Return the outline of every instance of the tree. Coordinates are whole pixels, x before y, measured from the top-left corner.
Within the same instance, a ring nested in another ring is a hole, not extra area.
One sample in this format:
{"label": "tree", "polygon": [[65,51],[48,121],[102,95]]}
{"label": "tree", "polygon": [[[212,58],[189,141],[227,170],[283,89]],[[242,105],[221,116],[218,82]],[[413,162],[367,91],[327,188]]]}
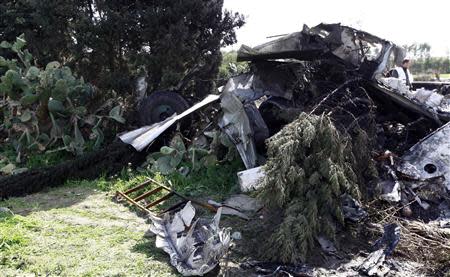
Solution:
{"label": "tree", "polygon": [[117,90],[122,93],[129,92],[132,77],[139,66],[145,66],[149,76],[149,86],[152,90],[176,87],[184,77],[187,81],[181,87],[190,93],[203,94],[210,91],[216,77],[221,58],[220,47],[236,43],[235,30],[244,24],[244,19],[240,14],[222,10],[223,0],[162,0],[158,1],[92,0],[49,0],[45,1],[27,0],[5,0],[0,3],[0,40],[13,40],[23,32],[31,48],[32,53],[41,65],[53,60],[59,60],[72,67],[80,75],[100,88]]}
{"label": "tree", "polygon": [[432,72],[439,73],[446,73],[450,72],[450,58],[448,55],[445,57],[431,57],[431,44],[425,43],[416,44],[406,45],[402,46],[407,50],[407,55],[413,58],[414,60],[412,67],[412,71],[416,74],[424,74]]}
{"label": "tree", "polygon": [[427,43],[423,43],[417,44],[418,43],[414,43],[412,44],[403,46],[406,50],[407,51],[407,55],[412,57],[415,59],[424,59],[430,57],[431,45]]}
{"label": "tree", "polygon": [[231,51],[227,52],[223,52],[222,55],[223,56],[221,65],[219,69],[219,79],[222,85],[226,84],[229,78],[243,73],[248,71],[249,70],[249,66],[248,62],[237,62],[237,52],[235,51]]}

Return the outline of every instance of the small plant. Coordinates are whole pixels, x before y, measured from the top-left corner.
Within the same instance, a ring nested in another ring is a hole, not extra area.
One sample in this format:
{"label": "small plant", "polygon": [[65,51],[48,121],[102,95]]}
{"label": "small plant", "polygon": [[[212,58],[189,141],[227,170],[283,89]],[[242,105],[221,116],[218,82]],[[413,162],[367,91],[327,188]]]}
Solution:
{"label": "small plant", "polygon": [[197,171],[201,168],[216,164],[218,160],[216,155],[212,151],[192,144],[188,149],[185,145],[181,136],[179,135],[175,135],[168,146],[163,146],[160,150],[160,152],[151,153],[147,159],[147,163],[152,166],[150,168],[152,172],[158,172],[164,175],[168,175],[174,172],[179,168],[183,161],[189,163],[189,167],[194,171]]}
{"label": "small plant", "polygon": [[0,55],[0,116],[1,122],[0,131],[7,132],[9,142],[12,144],[17,153],[16,162],[20,162],[22,156],[27,152],[50,150],[54,151],[65,150],[75,154],[82,154],[88,144],[87,139],[91,140],[94,150],[102,144],[104,137],[102,130],[102,123],[109,118],[121,123],[125,121],[121,114],[120,106],[114,107],[107,116],[88,112],[87,105],[93,94],[93,87],[89,84],[84,82],[83,78],[78,78],[72,73],[71,69],[55,61],[47,64],[44,69],[33,65],[33,57],[25,48],[26,42],[22,34],[13,44],[4,41],[0,43],[0,48],[15,54],[18,59],[6,59]]}
{"label": "small plant", "polygon": [[[177,134],[172,139],[169,146],[163,146],[159,152],[152,153],[147,157],[147,161],[143,166],[149,166],[151,171],[155,173],[158,172],[164,175],[168,175],[174,172],[178,169],[181,171],[188,168],[192,171],[196,172],[203,168],[215,165],[219,162],[217,155],[217,148],[221,147],[225,147],[227,150],[224,160],[231,161],[236,157],[236,151],[234,145],[227,139],[226,135],[218,131],[214,131],[212,132],[206,132],[203,138],[205,143],[193,143],[188,147],[185,145],[181,136]],[[207,136],[212,140],[209,144],[207,141]]]}

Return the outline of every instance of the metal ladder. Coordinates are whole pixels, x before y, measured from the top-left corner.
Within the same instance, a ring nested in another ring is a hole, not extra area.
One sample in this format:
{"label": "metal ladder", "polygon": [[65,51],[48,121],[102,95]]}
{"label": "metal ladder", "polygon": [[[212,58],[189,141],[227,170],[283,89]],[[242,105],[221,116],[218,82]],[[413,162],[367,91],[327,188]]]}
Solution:
{"label": "metal ladder", "polygon": [[[134,187],[129,189],[124,192],[116,191],[116,196],[119,201],[121,198],[127,200],[129,203],[143,211],[149,213],[154,214],[154,212],[149,209],[158,205],[175,196],[176,197],[181,198],[181,201],[158,213],[161,214],[171,211],[176,210],[189,201],[200,206],[204,207],[212,212],[216,212],[218,210],[215,206],[193,199],[187,197],[158,182],[150,178],[142,183]],[[168,193],[148,204],[142,204],[138,202],[142,201],[161,191],[165,191]],[[139,191],[143,192],[139,196],[132,198],[130,194]],[[156,184],[158,187],[148,190],[152,184]]]}

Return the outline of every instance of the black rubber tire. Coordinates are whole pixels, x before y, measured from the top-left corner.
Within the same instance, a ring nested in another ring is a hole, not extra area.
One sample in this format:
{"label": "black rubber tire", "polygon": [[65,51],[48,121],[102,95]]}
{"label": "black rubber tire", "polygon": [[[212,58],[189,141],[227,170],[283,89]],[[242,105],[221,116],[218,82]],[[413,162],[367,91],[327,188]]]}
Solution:
{"label": "black rubber tire", "polygon": [[[150,125],[161,121],[175,113],[179,114],[186,110],[190,107],[187,101],[179,94],[175,92],[171,91],[157,91],[143,99],[138,109],[139,117],[141,125]],[[159,111],[162,107],[167,107],[168,109],[167,113],[162,113]],[[183,118],[183,126],[185,121]]]}

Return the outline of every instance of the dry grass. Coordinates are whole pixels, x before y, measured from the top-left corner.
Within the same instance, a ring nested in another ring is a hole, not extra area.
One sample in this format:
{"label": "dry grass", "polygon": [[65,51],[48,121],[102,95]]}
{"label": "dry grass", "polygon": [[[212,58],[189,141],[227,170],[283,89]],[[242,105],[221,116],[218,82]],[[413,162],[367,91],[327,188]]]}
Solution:
{"label": "dry grass", "polygon": [[435,222],[427,223],[417,220],[408,220],[397,215],[403,207],[412,204],[413,202],[407,204],[401,207],[392,206],[386,207],[381,206],[376,202],[369,204],[369,210],[370,216],[369,221],[374,223],[375,228],[371,228],[371,232],[382,234],[382,229],[380,226],[391,223],[395,223],[399,225],[401,229],[401,238],[399,243],[395,250],[394,254],[407,260],[424,264],[426,267],[421,269],[434,276],[441,276],[445,274],[450,274],[450,230],[440,228]]}

